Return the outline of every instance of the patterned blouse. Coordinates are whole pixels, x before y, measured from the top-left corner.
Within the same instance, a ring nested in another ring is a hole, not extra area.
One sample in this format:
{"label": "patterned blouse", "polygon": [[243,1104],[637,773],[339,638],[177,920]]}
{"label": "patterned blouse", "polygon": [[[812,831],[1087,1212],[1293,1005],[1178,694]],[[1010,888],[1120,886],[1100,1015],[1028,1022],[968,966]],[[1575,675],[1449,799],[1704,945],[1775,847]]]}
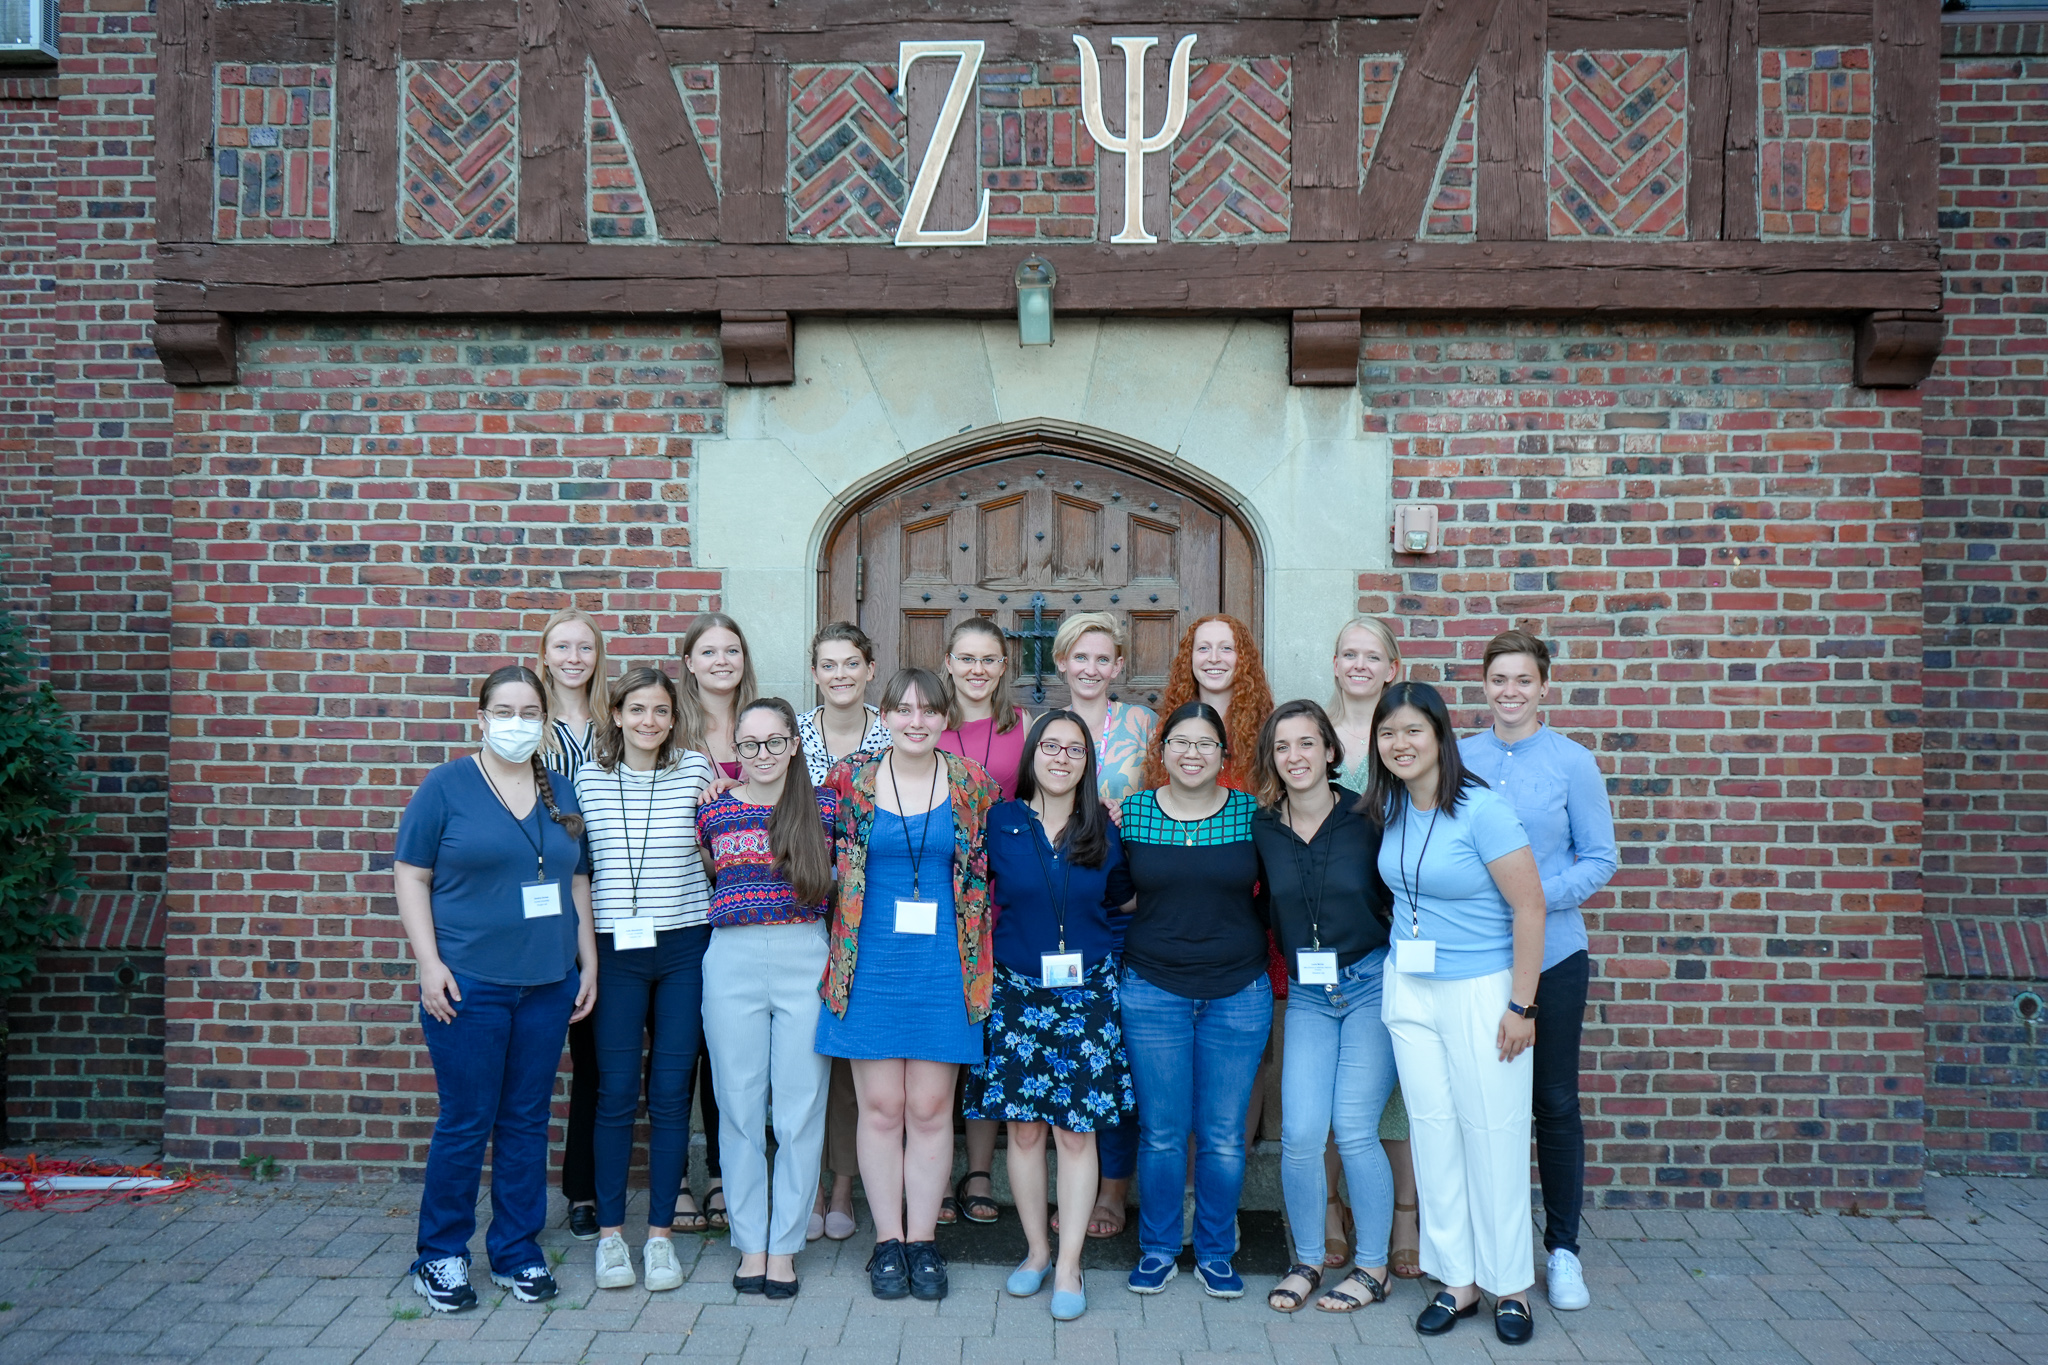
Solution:
{"label": "patterned blouse", "polygon": [[[816,922],[824,911],[823,905],[797,906],[791,883],[776,875],[769,833],[770,807],[745,803],[729,792],[698,810],[696,821],[699,842],[711,851],[717,882],[711,898],[708,919],[713,927]],[[817,791],[817,807],[829,838],[835,822],[839,798],[830,790]]]}
{"label": "patterned blouse", "polygon": [[[814,787],[822,787],[836,761],[829,753],[823,730],[824,706],[820,706],[797,717],[796,734],[803,751],[808,771]],[[864,707],[868,717],[866,730],[854,753],[873,753],[888,748],[892,742],[891,733],[883,722],[878,708],[871,705]],[[853,753],[839,757],[848,760]]]}
{"label": "patterned blouse", "polygon": [[[1002,798],[995,781],[974,761],[941,751],[951,797],[955,846],[952,859],[954,903],[965,1000],[970,1023],[982,1023],[989,1013],[994,963],[985,830],[987,814]],[[835,827],[837,890],[830,934],[830,954],[820,993],[828,1008],[843,1019],[848,1007],[863,908],[866,854],[876,817],[876,783],[882,764],[876,756],[861,754],[835,765],[823,786],[839,799]]]}
{"label": "patterned blouse", "polygon": [[1118,802],[1141,787],[1147,751],[1158,722],[1156,715],[1145,706],[1110,700],[1102,735],[1097,737],[1099,795],[1107,802]]}

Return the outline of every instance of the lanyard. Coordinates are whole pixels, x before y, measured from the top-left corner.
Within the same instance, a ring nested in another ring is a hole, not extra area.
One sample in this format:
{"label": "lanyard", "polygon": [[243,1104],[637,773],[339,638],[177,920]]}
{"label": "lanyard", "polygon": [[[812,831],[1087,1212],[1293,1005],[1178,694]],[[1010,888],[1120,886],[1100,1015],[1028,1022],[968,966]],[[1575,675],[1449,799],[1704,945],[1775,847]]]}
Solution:
{"label": "lanyard", "polygon": [[[1041,870],[1047,893],[1055,908],[1058,926],[1058,952],[1065,953],[1064,922],[1065,909],[1068,902],[1073,862],[1070,849],[1058,896],[1054,896],[1050,867],[1044,850],[1040,845],[1040,828],[1034,828],[1032,832],[1033,849]],[[1043,821],[1035,819],[1034,826],[1042,827]],[[1044,842],[1050,845],[1050,835],[1046,834]],[[1056,849],[1053,854],[1054,861],[1059,857]]]}
{"label": "lanyard", "polygon": [[[1313,838],[1305,841],[1287,820],[1285,825],[1298,842],[1291,850],[1300,880],[1303,901],[1309,911],[1312,951],[1320,951],[1319,922],[1320,906],[1324,898],[1334,837],[1325,843],[1320,860],[1316,854]],[[1316,877],[1313,897],[1309,895],[1310,876],[1320,861],[1320,875]],[[1335,804],[1324,817],[1324,828],[1336,813]]]}
{"label": "lanyard", "polygon": [[[933,803],[924,810],[918,844],[912,850],[908,832],[908,819],[899,810],[899,817],[903,819],[906,850],[911,862],[913,877],[913,900],[919,899],[920,881],[920,865],[924,853],[931,815],[936,803],[939,768],[935,767],[929,796]],[[900,808],[902,800],[901,789],[894,772],[893,763],[894,749],[892,745],[887,761],[890,780]]]}
{"label": "lanyard", "polygon": [[632,917],[638,916],[638,883],[651,840],[651,825],[661,773],[657,770],[651,777],[643,826],[642,848],[638,859],[634,858],[630,841],[630,815],[622,775],[615,770],[614,774],[620,796],[622,821],[621,836],[626,846],[626,860],[630,879]]}
{"label": "lanyard", "polygon": [[[537,841],[533,836],[528,834],[523,819],[512,814],[509,805],[498,790],[487,769],[479,757],[478,766],[501,807],[519,830],[525,840],[536,854],[536,881],[545,881],[544,864],[544,846],[545,832],[540,820],[536,817],[536,827],[541,833],[541,839]],[[538,817],[542,803],[537,790],[535,795],[534,814]]]}
{"label": "lanyard", "polygon": [[1432,808],[1432,817],[1415,866],[1415,885],[1411,888],[1405,856],[1408,816],[1412,808],[1403,796],[1403,814],[1400,849],[1397,860],[1404,893],[1409,897],[1411,909],[1412,937],[1419,940],[1419,908],[1416,900],[1421,880],[1421,870],[1441,807]]}

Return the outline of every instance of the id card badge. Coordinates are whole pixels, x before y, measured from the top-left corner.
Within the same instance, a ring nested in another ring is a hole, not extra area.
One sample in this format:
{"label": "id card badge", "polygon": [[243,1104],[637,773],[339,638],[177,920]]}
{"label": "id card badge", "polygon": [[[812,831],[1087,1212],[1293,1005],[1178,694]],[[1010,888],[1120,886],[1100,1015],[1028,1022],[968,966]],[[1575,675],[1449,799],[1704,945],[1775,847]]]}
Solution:
{"label": "id card badge", "polygon": [[933,935],[936,931],[937,903],[932,901],[897,899],[896,904],[895,933]]}
{"label": "id card badge", "polygon": [[1041,953],[1041,987],[1067,989],[1080,987],[1083,982],[1083,955],[1079,952],[1063,953]]}
{"label": "id card badge", "polygon": [[1434,973],[1436,946],[1434,940],[1408,939],[1395,938],[1394,942],[1396,971],[1406,974],[1428,975]]}
{"label": "id card badge", "polygon": [[559,916],[563,913],[559,883],[551,881],[535,881],[522,883],[521,890],[524,918],[529,919]]}
{"label": "id card badge", "polygon": [[1338,956],[1334,951],[1316,951],[1301,949],[1297,953],[1299,980],[1306,985],[1336,985],[1339,979]]}
{"label": "id card badge", "polygon": [[615,950],[651,949],[657,946],[655,918],[649,916],[622,919],[615,922],[613,933],[613,945]]}

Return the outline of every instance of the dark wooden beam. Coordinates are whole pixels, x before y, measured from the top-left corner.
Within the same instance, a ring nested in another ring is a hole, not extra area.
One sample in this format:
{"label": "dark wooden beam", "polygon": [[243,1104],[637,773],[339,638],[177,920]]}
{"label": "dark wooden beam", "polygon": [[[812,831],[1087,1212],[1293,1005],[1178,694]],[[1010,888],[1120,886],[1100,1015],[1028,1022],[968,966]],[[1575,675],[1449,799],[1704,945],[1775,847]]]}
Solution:
{"label": "dark wooden beam", "polygon": [[1356,241],[1359,230],[1360,63],[1356,56],[1317,49],[1296,56],[1293,66],[1293,189],[1291,235],[1298,241]]}
{"label": "dark wooden beam", "polygon": [[338,242],[389,243],[398,236],[399,145],[397,72],[401,0],[336,0],[337,57],[333,204]]}
{"label": "dark wooden beam", "polygon": [[522,0],[519,66],[519,112],[520,166],[518,229],[521,242],[582,242],[588,235],[587,58],[579,31],[562,15],[563,0]]}
{"label": "dark wooden beam", "polygon": [[230,384],[237,381],[237,369],[233,324],[218,313],[183,313],[158,311],[153,328],[153,341],[167,381],[173,385]]}
{"label": "dark wooden beam", "polygon": [[1362,340],[1360,309],[1311,309],[1292,313],[1290,344],[1290,383],[1295,386],[1351,386],[1357,383]]}
{"label": "dark wooden beam", "polygon": [[719,335],[723,366],[723,380],[727,385],[747,386],[780,385],[794,383],[794,332],[789,313],[777,311],[736,311],[721,314]]}
{"label": "dark wooden beam", "polygon": [[1425,206],[1465,88],[1475,70],[1503,0],[1437,0],[1422,15],[1376,147],[1364,190],[1363,237],[1374,239],[1411,239],[1418,233]]}
{"label": "dark wooden beam", "polygon": [[[1872,0],[1760,0],[1758,38],[1760,47],[1788,47],[1858,45],[1871,43],[1873,31]],[[1939,4],[1926,6],[1938,15]]]}
{"label": "dark wooden beam", "polygon": [[788,72],[785,66],[754,63],[730,63],[720,67],[720,240],[733,243],[780,243],[787,238]]}
{"label": "dark wooden beam", "polygon": [[1875,41],[1873,53],[1873,235],[1881,239],[1927,239],[1936,236],[1939,125],[1934,115],[1940,82],[1940,15],[1933,5],[1917,0],[1875,0]]}
{"label": "dark wooden beam", "polygon": [[157,59],[160,92],[155,123],[156,191],[156,233],[162,241],[210,241],[214,236],[212,213],[214,176],[212,142],[215,113],[213,102],[214,61],[211,25],[216,11],[211,0],[163,0]]}
{"label": "dark wooden beam", "polygon": [[1942,348],[1945,330],[1941,312],[1884,310],[1872,314],[1858,321],[1853,356],[1854,382],[1863,387],[1912,387],[1928,378]]}
{"label": "dark wooden beam", "polygon": [[1688,49],[1691,92],[1688,127],[1688,233],[1695,240],[1749,241],[1758,238],[1758,0],[1695,0]]}
{"label": "dark wooden beam", "polygon": [[589,53],[632,149],[659,235],[668,240],[711,240],[717,236],[718,197],[696,139],[693,125],[654,25],[633,0],[565,0],[564,6]]}
{"label": "dark wooden beam", "polygon": [[1546,181],[1547,93],[1549,58],[1546,0],[1503,0],[1479,64],[1477,127],[1476,229],[1480,240],[1542,240],[1548,236],[1548,189]]}
{"label": "dark wooden beam", "polygon": [[332,59],[336,29],[335,5],[327,3],[293,3],[283,0],[259,4],[228,4],[217,7],[214,18],[215,54],[216,61],[252,63],[326,62]]}
{"label": "dark wooden beam", "polygon": [[501,0],[434,0],[430,3],[409,4],[404,7],[401,50],[407,60],[479,61],[517,59],[524,20],[517,5]]}

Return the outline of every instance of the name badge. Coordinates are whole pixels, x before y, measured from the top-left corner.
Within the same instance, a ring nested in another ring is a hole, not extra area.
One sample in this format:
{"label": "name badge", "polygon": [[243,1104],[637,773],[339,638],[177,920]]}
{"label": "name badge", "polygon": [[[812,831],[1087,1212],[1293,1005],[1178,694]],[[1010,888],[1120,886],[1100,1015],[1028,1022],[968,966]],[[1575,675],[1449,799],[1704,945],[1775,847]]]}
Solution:
{"label": "name badge", "polygon": [[895,933],[932,935],[936,933],[937,903],[933,901],[898,899],[896,903]]}
{"label": "name badge", "polygon": [[551,880],[522,883],[521,890],[524,917],[528,919],[559,916],[563,913],[559,884]]}
{"label": "name badge", "polygon": [[628,950],[654,948],[656,944],[656,921],[651,915],[616,920],[613,932],[613,945],[616,950]]}
{"label": "name badge", "polygon": [[1041,953],[1041,986],[1047,988],[1079,988],[1083,983],[1083,955],[1079,952],[1064,953]]}
{"label": "name badge", "polygon": [[1334,952],[1303,949],[1297,952],[1299,981],[1307,985],[1334,985],[1338,983],[1338,955]]}
{"label": "name badge", "polygon": [[1401,973],[1423,975],[1434,974],[1436,947],[1434,940],[1406,939],[1395,938],[1394,942],[1396,970]]}

